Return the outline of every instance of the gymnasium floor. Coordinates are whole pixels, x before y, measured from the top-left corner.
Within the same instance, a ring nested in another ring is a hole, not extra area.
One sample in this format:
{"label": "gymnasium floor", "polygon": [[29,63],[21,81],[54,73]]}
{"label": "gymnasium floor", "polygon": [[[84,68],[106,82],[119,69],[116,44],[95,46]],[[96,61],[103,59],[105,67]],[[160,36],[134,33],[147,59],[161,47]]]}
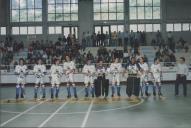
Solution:
{"label": "gymnasium floor", "polygon": [[[8,99],[12,99],[15,97],[15,87],[1,87],[0,121],[1,127],[118,127],[141,128],[191,128],[191,84],[188,84],[188,97],[182,97],[182,86],[180,89],[181,94],[178,98],[174,96],[174,86],[171,84],[163,84],[163,93],[166,98],[160,99],[157,97],[150,96],[149,98],[142,98],[139,102],[133,103],[127,100],[125,92],[125,86],[122,86],[122,94],[121,99],[115,98],[111,99],[110,96],[107,101],[100,99],[84,99],[84,91],[83,87],[79,86],[78,88],[79,98],[77,101],[73,99],[69,100],[66,99],[66,88],[61,86],[60,96],[60,100],[54,101],[41,101],[35,102],[32,100],[33,94],[33,87],[26,87],[27,100],[17,103],[13,100],[8,103]],[[47,88],[47,93],[49,90]],[[48,94],[48,98],[50,97]]]}

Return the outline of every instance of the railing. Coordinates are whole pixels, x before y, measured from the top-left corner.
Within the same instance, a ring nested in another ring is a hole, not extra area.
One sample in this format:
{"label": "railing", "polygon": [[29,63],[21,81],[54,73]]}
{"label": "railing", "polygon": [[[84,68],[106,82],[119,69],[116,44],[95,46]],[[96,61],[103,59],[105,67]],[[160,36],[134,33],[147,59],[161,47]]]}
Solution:
{"label": "railing", "polygon": [[[165,70],[163,71],[167,70],[167,69],[171,71],[176,69],[176,67],[177,63],[175,62],[161,62],[162,70]],[[16,65],[0,65],[0,71],[7,72],[5,73],[14,72]],[[80,73],[82,69],[85,64],[76,64],[76,73]],[[28,69],[29,70],[33,70],[33,67],[36,65],[34,64],[26,64]],[[103,63],[103,64],[106,68],[110,68],[109,67],[111,63]],[[47,70],[49,70],[52,64],[45,64]],[[128,64],[129,63],[121,63],[123,68],[125,68]],[[191,64],[189,65],[188,65],[190,72],[191,70]],[[99,64],[97,63],[91,63],[95,65],[95,66]],[[60,64],[60,66],[63,66],[63,64]],[[151,66],[150,64],[149,67]]]}

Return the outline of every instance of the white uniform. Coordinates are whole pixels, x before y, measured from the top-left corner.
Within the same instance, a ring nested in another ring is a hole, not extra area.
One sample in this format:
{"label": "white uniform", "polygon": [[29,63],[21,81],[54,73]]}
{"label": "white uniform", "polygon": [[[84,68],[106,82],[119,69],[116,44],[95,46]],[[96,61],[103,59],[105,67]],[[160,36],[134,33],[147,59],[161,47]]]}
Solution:
{"label": "white uniform", "polygon": [[75,68],[76,70],[75,63],[72,61],[68,62],[64,62],[63,68],[66,76],[66,81],[69,82],[73,83],[74,81],[74,77],[73,76]]}
{"label": "white uniform", "polygon": [[52,65],[50,71],[52,80],[51,78],[51,82],[52,86],[55,86],[55,83],[58,87],[61,81],[60,80],[60,79],[63,73],[63,70],[61,66],[57,65],[53,64],[55,65]]}
{"label": "white uniform", "polygon": [[35,75],[36,79],[35,85],[36,83],[36,85],[40,83],[41,84],[43,84],[44,83],[43,78],[45,74],[46,70],[46,69],[45,65],[40,64],[42,65],[39,64],[37,65],[35,65],[33,71]]}
{"label": "white uniform", "polygon": [[140,70],[141,74],[140,81],[142,87],[143,82],[146,83],[144,82],[148,82],[148,64],[146,63],[142,63],[144,64],[139,63],[139,65],[141,69],[140,68],[141,72]]}
{"label": "white uniform", "polygon": [[110,72],[112,75],[112,85],[115,85],[116,82],[119,87],[120,83],[120,72],[122,71],[122,67],[121,63],[111,63],[110,68]]}
{"label": "white uniform", "polygon": [[82,72],[85,73],[84,83],[86,87],[87,87],[90,82],[91,87],[92,85],[93,87],[94,79],[93,81],[93,76],[96,71],[95,65],[86,65],[88,64],[84,65]]}
{"label": "white uniform", "polygon": [[159,64],[152,64],[151,67],[151,71],[153,75],[154,79],[154,82],[159,82],[160,84],[161,80],[161,73],[162,69],[161,71],[161,65]]}
{"label": "white uniform", "polygon": [[17,84],[23,84],[24,85],[25,84],[25,80],[26,76],[25,76],[27,72],[27,66],[25,65],[17,65],[15,69],[15,73],[18,74],[17,80]]}

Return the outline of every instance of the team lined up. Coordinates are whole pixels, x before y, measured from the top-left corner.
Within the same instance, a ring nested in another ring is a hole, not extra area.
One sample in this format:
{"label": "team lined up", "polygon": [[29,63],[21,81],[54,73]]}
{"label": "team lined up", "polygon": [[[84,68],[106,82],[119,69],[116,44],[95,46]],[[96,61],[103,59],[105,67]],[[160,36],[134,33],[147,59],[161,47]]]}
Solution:
{"label": "team lined up", "polygon": [[[94,78],[97,78],[97,80],[101,81],[105,80],[107,75],[111,74],[112,78],[111,83],[112,83],[111,88],[111,95],[113,98],[116,94],[115,93],[117,90],[117,96],[121,96],[121,89],[120,84],[122,76],[127,78],[127,90],[126,90],[128,97],[131,97],[132,95],[139,96],[139,94],[147,96],[151,95],[148,93],[149,81],[152,81],[153,85],[153,94],[155,97],[158,91],[158,96],[162,96],[161,85],[161,76],[162,72],[159,58],[158,60],[156,57],[154,61],[149,70],[148,64],[144,62],[144,58],[142,56],[139,63],[137,63],[135,58],[131,56],[130,64],[125,68],[123,68],[121,63],[120,63],[118,58],[115,58],[109,67],[105,67],[103,63],[104,60],[99,60],[97,65],[92,64],[90,58],[84,66],[82,72],[84,76],[85,93],[85,97],[88,97],[90,93],[93,98],[96,92],[95,83]],[[71,98],[71,90],[72,90],[74,97],[78,98],[77,92],[74,79],[75,67],[75,63],[71,60],[69,56],[66,56],[65,61],[61,67],[60,63],[60,59],[56,59],[54,64],[52,65],[50,70],[50,74],[47,74],[46,66],[43,64],[40,58],[37,63],[34,67],[33,72],[35,76],[34,98],[38,98],[39,87],[41,90],[41,98],[46,98],[46,91],[44,82],[44,78],[45,74],[50,75],[51,81],[51,98],[58,98],[62,76],[64,75],[67,85],[67,94],[68,92],[67,98]],[[24,98],[25,92],[25,79],[28,71],[23,59],[19,59],[19,65],[16,66],[15,71],[17,75],[16,95],[16,99],[20,98]],[[187,66],[177,65],[178,69],[177,74],[177,78],[175,92],[178,96],[178,86],[182,79],[188,74]],[[187,84],[183,83],[185,88],[184,95],[186,95],[186,85]],[[104,96],[107,97],[109,92],[105,92]],[[185,62],[184,58],[180,58],[184,60]],[[105,84],[101,86],[106,86]]]}

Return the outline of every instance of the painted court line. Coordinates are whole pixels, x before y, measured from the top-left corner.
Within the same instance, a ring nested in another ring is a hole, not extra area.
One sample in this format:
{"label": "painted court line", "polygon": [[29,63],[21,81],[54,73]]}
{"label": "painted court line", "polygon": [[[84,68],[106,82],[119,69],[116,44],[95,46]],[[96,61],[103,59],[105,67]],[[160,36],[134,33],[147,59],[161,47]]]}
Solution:
{"label": "painted court line", "polygon": [[28,112],[40,105],[47,101],[48,100],[41,102],[31,107],[23,112],[22,112],[19,114],[6,121],[0,125],[2,127],[9,123],[10,122],[18,118]]}
{"label": "painted court line", "polygon": [[[53,113],[44,121],[37,127],[41,128],[51,119],[63,108],[68,104],[71,99],[68,100],[63,104]],[[80,93],[84,90],[82,89],[78,92]]]}
{"label": "painted court line", "polygon": [[84,128],[86,124],[91,111],[93,105],[93,101],[95,100],[92,100],[87,112],[82,123],[81,128]]}
{"label": "painted court line", "polygon": [[[105,112],[119,110],[127,109],[135,107],[141,105],[144,101],[144,99],[141,99],[141,102],[140,102],[136,104],[131,105],[123,107],[111,108],[110,109],[96,110],[90,111],[93,113]],[[62,113],[58,113],[55,115],[65,115],[80,114],[88,113],[85,111],[82,111],[78,112],[72,112],[66,113],[68,112]],[[50,115],[53,113],[27,113],[25,114],[32,115]],[[20,112],[10,111],[4,110],[0,110],[0,112],[6,113],[17,114],[22,113]]]}
{"label": "painted court line", "polygon": [[42,127],[51,119],[65,106],[68,104],[69,100],[68,100],[63,104],[53,113],[44,121],[37,127],[41,128]]}

